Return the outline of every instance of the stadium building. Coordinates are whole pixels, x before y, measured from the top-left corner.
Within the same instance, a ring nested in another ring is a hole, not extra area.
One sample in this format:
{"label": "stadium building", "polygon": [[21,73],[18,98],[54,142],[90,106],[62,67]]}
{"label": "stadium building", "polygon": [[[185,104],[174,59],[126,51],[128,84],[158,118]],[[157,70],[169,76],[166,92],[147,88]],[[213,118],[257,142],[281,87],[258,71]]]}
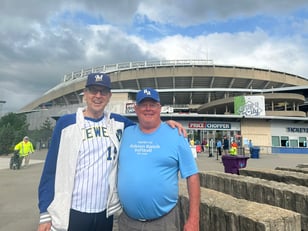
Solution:
{"label": "stadium building", "polygon": [[146,87],[156,88],[160,94],[162,107],[162,120],[172,119],[182,123],[186,128],[189,134],[189,138],[198,142],[222,139],[224,135],[237,142],[241,146],[246,146],[251,139],[254,145],[260,146],[262,153],[308,153],[307,145],[308,133],[307,103],[306,98],[308,94],[308,80],[303,77],[279,71],[249,67],[214,65],[211,60],[165,60],[163,61],[153,61],[131,62],[108,65],[79,71],[64,75],[63,81],[20,110],[21,113],[26,113],[31,129],[39,128],[46,118],[51,117],[56,119],[63,114],[75,112],[77,107],[84,105],[82,95],[87,75],[93,72],[104,72],[110,75],[112,83],[112,98],[107,110],[127,116],[133,120],[137,120],[133,107],[137,91]]}

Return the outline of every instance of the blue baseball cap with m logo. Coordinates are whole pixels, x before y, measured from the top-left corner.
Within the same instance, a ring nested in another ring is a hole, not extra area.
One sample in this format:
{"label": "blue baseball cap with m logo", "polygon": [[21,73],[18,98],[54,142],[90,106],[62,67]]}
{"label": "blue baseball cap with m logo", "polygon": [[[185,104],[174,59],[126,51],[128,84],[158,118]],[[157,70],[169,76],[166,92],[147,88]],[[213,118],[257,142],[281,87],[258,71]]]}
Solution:
{"label": "blue baseball cap with m logo", "polygon": [[111,82],[110,78],[107,74],[103,73],[90,73],[87,78],[86,87],[93,86],[101,86],[106,87],[110,89],[111,89]]}

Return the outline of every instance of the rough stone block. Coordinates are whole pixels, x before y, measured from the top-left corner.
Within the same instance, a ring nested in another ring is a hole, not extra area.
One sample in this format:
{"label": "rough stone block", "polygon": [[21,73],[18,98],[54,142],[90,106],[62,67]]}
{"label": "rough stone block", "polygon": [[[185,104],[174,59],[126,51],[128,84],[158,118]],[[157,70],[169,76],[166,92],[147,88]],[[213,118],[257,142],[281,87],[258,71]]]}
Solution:
{"label": "rough stone block", "polygon": [[[200,231],[247,231],[247,230],[252,231],[301,231],[300,214],[277,207],[236,198],[227,194],[222,193],[211,189],[201,188],[200,220]],[[180,184],[180,212],[182,227],[188,216],[189,204],[187,189],[185,184]]]}
{"label": "rough stone block", "polygon": [[[293,211],[301,214],[301,225],[303,231],[308,231],[308,217],[307,213],[308,199],[308,188],[304,186],[301,186],[266,180],[247,176],[230,174],[220,172],[216,172],[201,172],[200,175],[201,182],[201,186],[221,192],[226,193],[238,198],[242,198],[247,200],[279,207],[285,209]],[[220,185],[214,183],[223,180],[224,180],[226,185],[232,182],[233,186],[228,190],[225,191],[223,187],[219,188]],[[233,190],[236,188],[241,188],[241,190]]]}
{"label": "rough stone block", "polygon": [[275,170],[281,170],[286,171],[297,172],[306,173],[307,175],[308,171],[308,170],[303,169],[299,168],[292,168],[280,167],[276,167]]}
{"label": "rough stone block", "polygon": [[306,174],[302,172],[295,172],[279,170],[263,169],[255,169],[249,168],[251,169],[240,169],[239,173],[243,176],[248,176],[274,181],[281,182],[289,184],[293,184],[303,186],[308,186],[308,174]]}

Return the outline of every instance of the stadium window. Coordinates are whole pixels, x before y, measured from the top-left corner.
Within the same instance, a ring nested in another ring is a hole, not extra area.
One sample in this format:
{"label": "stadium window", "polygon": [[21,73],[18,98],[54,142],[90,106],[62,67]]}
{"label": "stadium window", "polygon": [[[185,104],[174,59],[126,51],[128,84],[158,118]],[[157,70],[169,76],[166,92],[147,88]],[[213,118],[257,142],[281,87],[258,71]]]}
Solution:
{"label": "stadium window", "polygon": [[287,136],[281,136],[281,147],[289,147],[289,137]]}
{"label": "stadium window", "polygon": [[272,136],[272,146],[275,147],[280,147],[280,141],[279,136]]}
{"label": "stadium window", "polygon": [[297,148],[298,146],[298,140],[296,139],[290,139],[290,141],[289,142],[291,143],[289,143],[290,147]]}
{"label": "stadium window", "polygon": [[305,137],[299,137],[299,147],[307,147],[307,138]]}

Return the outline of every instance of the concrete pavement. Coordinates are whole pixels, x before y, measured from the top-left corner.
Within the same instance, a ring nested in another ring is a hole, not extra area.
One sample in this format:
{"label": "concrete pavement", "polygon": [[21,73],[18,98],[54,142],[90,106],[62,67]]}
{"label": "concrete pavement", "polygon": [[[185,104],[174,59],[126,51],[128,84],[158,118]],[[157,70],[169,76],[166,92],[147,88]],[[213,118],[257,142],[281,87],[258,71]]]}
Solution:
{"label": "concrete pavement", "polygon": [[[36,231],[39,215],[37,204],[37,189],[43,165],[47,150],[36,151],[31,157],[29,168],[23,168],[19,170],[9,170],[9,156],[0,156],[0,231]],[[308,163],[308,155],[302,154],[260,154],[260,159],[248,159],[246,168],[274,169],[276,167],[283,167],[294,168],[299,164]],[[197,161],[200,171],[224,171],[224,167],[222,163],[220,163],[220,158],[216,159],[216,156],[209,159],[207,153],[198,154]]]}
{"label": "concrete pavement", "polygon": [[[43,160],[30,160],[30,166],[27,168],[22,168],[19,170],[9,170],[9,161],[11,159],[7,156],[5,157],[0,157],[0,227],[0,231],[6,231],[10,230],[15,231],[19,231],[23,230],[28,231],[35,231],[37,228],[38,217],[37,200],[37,188],[43,164],[42,165]],[[36,156],[38,153],[33,156]]]}

